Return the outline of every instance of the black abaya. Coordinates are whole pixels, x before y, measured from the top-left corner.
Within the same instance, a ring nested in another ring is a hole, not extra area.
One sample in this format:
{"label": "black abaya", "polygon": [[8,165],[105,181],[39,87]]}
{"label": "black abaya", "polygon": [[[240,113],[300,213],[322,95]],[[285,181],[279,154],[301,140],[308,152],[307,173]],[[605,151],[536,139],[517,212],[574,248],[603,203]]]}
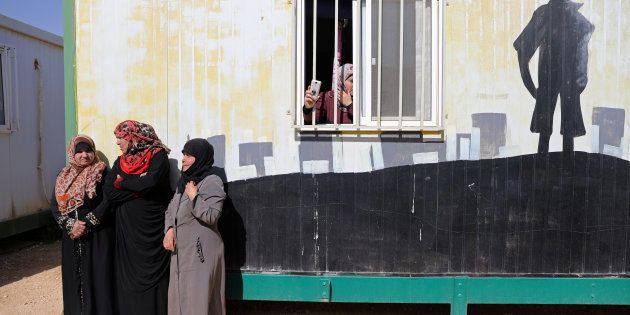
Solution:
{"label": "black abaya", "polygon": [[[62,278],[64,314],[115,314],[115,306],[113,258],[114,252],[114,218],[107,202],[102,202],[102,186],[99,182],[96,189],[97,195],[92,199],[84,197],[84,204],[76,210],[64,215],[60,214],[55,196],[51,197],[51,210],[54,218],[63,231],[62,246]],[[86,222],[87,232],[77,240],[70,239],[69,234],[78,215],[79,220]],[[94,216],[85,218],[90,213]]]}
{"label": "black abaya", "polygon": [[[168,180],[169,169],[168,158],[163,150],[154,155],[150,162],[149,169],[144,175],[132,175],[124,173],[120,168],[119,159],[115,161],[111,171],[106,180],[105,189],[106,195],[116,209],[116,286],[119,309],[120,314],[167,314],[167,300],[170,253],[165,250],[162,245],[165,211],[172,194]],[[112,187],[117,175],[124,177],[119,189]]]}

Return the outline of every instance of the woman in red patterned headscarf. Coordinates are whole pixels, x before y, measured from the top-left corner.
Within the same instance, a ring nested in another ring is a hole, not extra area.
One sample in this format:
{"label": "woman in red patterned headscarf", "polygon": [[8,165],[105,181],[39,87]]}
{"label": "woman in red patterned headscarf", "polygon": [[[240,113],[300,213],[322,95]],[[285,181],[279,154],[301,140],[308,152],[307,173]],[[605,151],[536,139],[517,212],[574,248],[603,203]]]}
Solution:
{"label": "woman in red patterned headscarf", "polygon": [[114,132],[117,139],[117,143],[120,147],[122,152],[120,163],[121,168],[125,173],[132,174],[139,174],[144,173],[148,169],[150,161],[153,155],[161,150],[165,150],[167,154],[171,151],[160,140],[151,125],[131,120],[127,120],[118,124]]}
{"label": "woman in red patterned headscarf", "polygon": [[62,243],[62,274],[64,314],[114,314],[115,308],[111,302],[114,298],[113,267],[114,225],[108,202],[103,199],[102,182],[107,167],[96,155],[93,139],[85,135],[76,135],[69,143],[67,152],[69,164],[61,170],[56,180],[54,196],[51,200],[51,210],[54,218],[64,232]]}
{"label": "woman in red patterned headscarf", "polygon": [[162,143],[152,127],[148,124],[127,119],[116,126],[114,133],[122,153],[118,159],[113,163],[111,172],[107,177],[104,189],[108,199],[116,210],[116,288],[119,314],[166,314],[170,255],[162,246],[165,211],[172,194],[169,182],[169,169],[168,154],[170,150]]}

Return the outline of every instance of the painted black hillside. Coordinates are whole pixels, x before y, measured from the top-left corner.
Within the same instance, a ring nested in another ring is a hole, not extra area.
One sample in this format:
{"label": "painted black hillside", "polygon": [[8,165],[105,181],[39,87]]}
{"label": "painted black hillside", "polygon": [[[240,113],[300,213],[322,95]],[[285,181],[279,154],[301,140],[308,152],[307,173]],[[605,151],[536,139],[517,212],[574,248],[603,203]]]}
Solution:
{"label": "painted black hillside", "polygon": [[630,233],[630,162],[609,156],[579,152],[567,154],[558,152],[476,161],[457,161],[389,168],[369,173],[325,174],[316,175],[290,174],[233,182],[227,185],[229,198],[220,225],[226,248],[226,261],[228,270],[317,274],[322,272],[412,275],[417,276],[433,274],[506,275],[630,275]]}

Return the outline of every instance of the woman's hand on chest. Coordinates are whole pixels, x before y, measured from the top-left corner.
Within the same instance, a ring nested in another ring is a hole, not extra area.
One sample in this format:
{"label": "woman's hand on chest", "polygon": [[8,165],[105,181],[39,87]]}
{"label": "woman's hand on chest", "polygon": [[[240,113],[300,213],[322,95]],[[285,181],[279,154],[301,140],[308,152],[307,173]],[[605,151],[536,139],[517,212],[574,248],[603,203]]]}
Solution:
{"label": "woman's hand on chest", "polygon": [[195,199],[195,198],[198,194],[198,188],[193,181],[190,181],[186,184],[184,193],[186,194],[191,201]]}

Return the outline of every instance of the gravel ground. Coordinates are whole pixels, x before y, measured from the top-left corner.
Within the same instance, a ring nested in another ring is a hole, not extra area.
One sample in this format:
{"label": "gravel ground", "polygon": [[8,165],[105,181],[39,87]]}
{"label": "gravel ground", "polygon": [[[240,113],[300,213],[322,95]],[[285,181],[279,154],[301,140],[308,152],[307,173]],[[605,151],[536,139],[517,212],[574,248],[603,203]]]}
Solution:
{"label": "gravel ground", "polygon": [[33,241],[21,239],[10,238],[1,241],[0,250],[0,314],[62,314],[62,298],[60,256],[61,241],[57,240],[51,242]]}
{"label": "gravel ground", "polygon": [[[58,230],[53,228],[29,233],[0,240],[0,314],[63,314],[61,278],[61,243],[59,239]],[[227,301],[228,314],[320,314],[324,315],[337,314],[449,314],[449,305],[413,305],[326,303],[298,303],[247,301]],[[470,305],[468,314],[499,315],[527,315],[531,314],[544,315],[574,315],[578,314],[589,315],[630,314],[630,306],[591,306],[497,305]]]}

